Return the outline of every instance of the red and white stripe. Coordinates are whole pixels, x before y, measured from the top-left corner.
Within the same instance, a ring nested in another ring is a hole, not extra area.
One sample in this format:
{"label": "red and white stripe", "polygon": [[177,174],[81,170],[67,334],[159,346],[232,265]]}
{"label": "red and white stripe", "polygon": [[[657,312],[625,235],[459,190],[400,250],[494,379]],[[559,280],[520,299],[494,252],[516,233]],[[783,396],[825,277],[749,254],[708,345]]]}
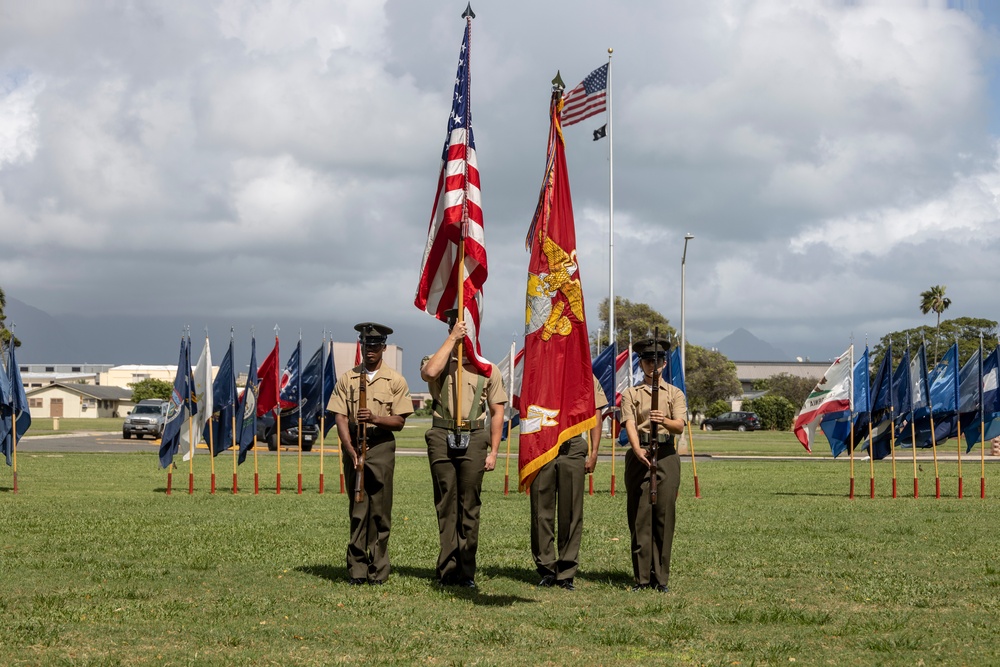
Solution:
{"label": "red and white stripe", "polygon": [[487,260],[481,203],[480,181],[475,150],[472,146],[467,146],[467,129],[457,127],[451,132],[446,159],[442,165],[422,263],[415,301],[417,307],[443,321],[447,321],[446,312],[456,306],[458,297],[458,254],[464,225],[464,319],[468,325],[468,334],[464,342],[464,348],[469,360],[480,372],[489,375],[492,365],[482,356],[478,335],[482,314],[482,289],[487,277]]}
{"label": "red and white stripe", "polygon": [[807,398],[794,423],[793,430],[797,438],[807,451],[811,452],[811,444],[815,439],[816,429],[824,414],[851,410],[853,371],[853,344],[841,356],[837,358]]}

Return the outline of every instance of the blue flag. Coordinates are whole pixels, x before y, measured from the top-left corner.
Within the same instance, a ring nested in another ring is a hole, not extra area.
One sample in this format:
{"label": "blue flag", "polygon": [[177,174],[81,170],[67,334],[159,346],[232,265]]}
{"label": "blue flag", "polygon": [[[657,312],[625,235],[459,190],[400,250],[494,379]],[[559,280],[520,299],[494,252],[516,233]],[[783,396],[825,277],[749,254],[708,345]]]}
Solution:
{"label": "blue flag", "polygon": [[260,385],[258,377],[255,350],[255,337],[251,342],[251,354],[248,374],[244,390],[239,400],[237,412],[237,443],[239,447],[238,464],[242,464],[245,460],[248,452],[253,448],[256,434],[257,408],[257,401]]}
{"label": "blue flag", "polygon": [[5,456],[7,465],[12,467],[13,442],[12,438],[13,422],[13,393],[10,378],[2,358],[4,354],[3,346],[0,344],[0,448]]}
{"label": "blue flag", "polygon": [[877,460],[884,458],[891,453],[890,436],[894,428],[893,417],[895,401],[893,375],[891,363],[892,355],[891,339],[886,354],[873,382],[871,392],[871,414],[872,436],[870,440],[870,455]]}
{"label": "blue flag", "polygon": [[678,388],[686,395],[686,387],[680,347],[676,347],[671,350],[670,359],[670,384]]}
{"label": "blue flag", "polygon": [[959,372],[959,390],[958,401],[960,414],[968,414],[978,412],[980,406],[981,394],[980,390],[982,383],[982,359],[980,350],[976,350],[966,363],[962,367]]}
{"label": "blue flag", "polygon": [[159,450],[160,467],[167,468],[173,463],[173,458],[178,452],[181,430],[191,413],[191,393],[193,385],[193,379],[190,358],[190,340],[182,337],[177,368],[171,398],[169,403]]}
{"label": "blue flag", "polygon": [[[975,381],[975,387],[966,389],[966,384],[960,377],[960,394],[961,404],[964,408],[967,404],[966,396],[961,392],[964,388],[972,394],[968,399],[968,404],[974,404],[975,410],[970,414],[962,414],[963,433],[965,435],[968,453],[981,439],[981,435],[985,436],[985,396],[984,387],[987,370],[986,363],[983,358],[982,339],[980,339],[980,347],[966,365],[975,361],[977,366],[969,372]],[[995,370],[995,365],[989,369],[991,376]],[[974,380],[970,379],[967,384],[972,385]],[[995,386],[991,389],[995,394]],[[990,358],[994,357],[991,353]]]}
{"label": "blue flag", "polygon": [[844,452],[849,450],[851,433],[851,411],[831,412],[823,416],[820,422],[820,428],[830,445],[832,455],[834,459]]}
{"label": "blue flag", "polygon": [[992,353],[988,355],[983,365],[983,419],[985,426],[985,440],[989,441],[1000,436],[1000,392],[998,388],[1000,382],[1000,348],[995,347]]}
{"label": "blue flag", "polygon": [[217,455],[233,446],[233,424],[237,400],[237,390],[233,364],[234,344],[232,338],[226,354],[220,364],[219,369],[212,386],[213,417],[205,426],[204,435],[205,441],[212,443],[213,455]]}
{"label": "blue flag", "polygon": [[616,366],[615,362],[616,358],[615,346],[609,345],[595,357],[592,362],[592,370],[606,396],[610,401],[614,401],[614,396],[616,380]]}
{"label": "blue flag", "polygon": [[332,370],[332,360],[326,353],[326,343],[324,342],[307,363],[301,373],[302,398],[302,417],[304,425],[319,425],[321,413],[329,401],[335,382]]}
{"label": "blue flag", "polygon": [[930,384],[926,358],[926,344],[922,342],[920,347],[910,362],[910,378],[911,414],[912,428],[903,427],[900,434],[900,438],[902,442],[911,446],[922,447],[930,447],[933,443],[931,435],[930,422],[931,409]]}
{"label": "blue flag", "polygon": [[12,399],[12,408],[14,420],[14,435],[18,440],[29,430],[31,423],[31,417],[27,399],[15,353],[16,347],[12,340],[9,349],[9,358],[8,371],[10,379]]}
{"label": "blue flag", "polygon": [[301,394],[301,338],[297,344],[295,349],[289,358],[282,373],[279,383],[279,408],[285,410],[298,408]]}

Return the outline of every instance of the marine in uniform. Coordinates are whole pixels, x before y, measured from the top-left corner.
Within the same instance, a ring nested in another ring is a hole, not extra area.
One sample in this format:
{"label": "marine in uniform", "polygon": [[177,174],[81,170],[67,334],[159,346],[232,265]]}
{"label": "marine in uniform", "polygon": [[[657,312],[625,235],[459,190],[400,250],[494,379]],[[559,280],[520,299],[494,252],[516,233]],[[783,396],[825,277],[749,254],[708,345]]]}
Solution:
{"label": "marine in uniform", "polygon": [[468,331],[465,322],[454,322],[458,311],[450,311],[449,335],[437,352],[423,360],[420,377],[427,382],[433,401],[432,427],[425,434],[439,526],[440,546],[436,572],[440,584],[475,588],[476,559],[480,518],[483,473],[494,470],[502,433],[506,397],[499,369],[494,365],[489,378],[483,376],[469,362],[462,365],[460,396],[460,424],[455,415],[456,347]]}
{"label": "marine in uniform", "polygon": [[[394,432],[402,430],[407,416],[414,411],[408,386],[404,377],[383,363],[383,355],[391,328],[367,321],[356,326],[363,349],[363,363],[339,377],[328,405],[328,410],[334,413],[338,433],[344,455],[344,472],[349,495],[350,533],[346,556],[350,584],[383,584],[390,574],[388,543],[390,534],[395,456]],[[354,492],[361,452],[360,434],[363,430],[368,441],[363,471],[364,497],[357,502]],[[366,407],[359,407],[359,392],[362,372],[366,381]]]}
{"label": "marine in uniform", "polygon": [[[683,392],[666,382],[661,376],[659,382],[658,409],[652,410],[652,382],[654,369],[662,374],[670,342],[661,338],[642,340],[633,347],[639,355],[644,378],[643,384],[625,390],[621,397],[622,417],[630,447],[625,457],[625,481],[627,492],[627,514],[631,537],[631,550],[635,585],[632,590],[651,588],[667,593],[672,543],[675,523],[675,504],[680,481],[680,461],[675,446],[675,436],[683,433],[687,409]],[[650,424],[658,423],[656,479],[657,501],[654,507],[650,501],[651,464],[649,459],[651,432]]]}
{"label": "marine in uniform", "polygon": [[[531,549],[537,571],[541,577],[538,585],[543,587],[559,586],[568,590],[575,590],[573,581],[579,565],[579,551],[582,535],[585,476],[596,467],[602,424],[601,412],[609,403],[595,376],[594,385],[596,424],[589,432],[589,445],[581,433],[561,444],[558,455],[541,468],[530,485],[531,529]],[[558,540],[555,531],[558,515]]]}

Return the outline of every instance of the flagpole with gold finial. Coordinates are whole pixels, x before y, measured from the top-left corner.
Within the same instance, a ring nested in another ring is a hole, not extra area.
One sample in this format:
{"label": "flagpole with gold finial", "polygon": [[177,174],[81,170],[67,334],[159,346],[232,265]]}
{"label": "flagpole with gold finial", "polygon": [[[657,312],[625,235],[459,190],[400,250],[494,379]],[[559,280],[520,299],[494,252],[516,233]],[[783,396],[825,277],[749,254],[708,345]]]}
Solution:
{"label": "flagpole with gold finial", "polygon": [[319,494],[324,494],[324,474],[325,416],[326,406],[322,404],[325,393],[325,372],[328,349],[327,346],[327,331],[324,326],[322,342],[321,363],[320,386],[319,399],[321,403],[319,407],[319,436],[320,440],[319,481]]}
{"label": "flagpole with gold finial", "polygon": [[302,332],[300,327],[298,348],[299,364],[297,386],[298,418],[298,443],[297,466],[297,494],[302,494],[302,455],[303,441],[302,402],[302,376],[304,367],[301,350]]}
{"label": "flagpole with gold finial", "polygon": [[233,452],[233,467],[232,494],[238,494],[238,446],[236,430],[236,414],[239,403],[237,399],[238,392],[235,385],[236,379],[236,371],[235,358],[233,353],[234,345],[234,327],[231,327],[230,356],[233,369],[233,376],[232,381],[234,405],[231,420],[231,441]]}
{"label": "flagpole with gold finial", "polygon": [[192,393],[194,388],[191,381],[192,377],[192,369],[190,368],[191,350],[190,327],[189,325],[187,335],[187,350],[186,361],[187,367],[184,369],[187,375],[188,391],[187,389],[188,412],[189,442],[189,495],[194,494],[194,475],[193,468],[194,452],[193,419],[192,408],[193,402]]}

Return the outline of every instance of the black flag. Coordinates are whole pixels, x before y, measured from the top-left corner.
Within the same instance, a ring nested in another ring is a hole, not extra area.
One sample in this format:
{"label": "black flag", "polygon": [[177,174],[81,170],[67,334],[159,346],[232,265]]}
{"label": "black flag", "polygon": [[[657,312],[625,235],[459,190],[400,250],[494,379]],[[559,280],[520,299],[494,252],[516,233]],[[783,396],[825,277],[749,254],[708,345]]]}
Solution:
{"label": "black flag", "polygon": [[596,141],[606,136],[607,132],[606,131],[607,126],[606,124],[593,131],[593,140]]}

